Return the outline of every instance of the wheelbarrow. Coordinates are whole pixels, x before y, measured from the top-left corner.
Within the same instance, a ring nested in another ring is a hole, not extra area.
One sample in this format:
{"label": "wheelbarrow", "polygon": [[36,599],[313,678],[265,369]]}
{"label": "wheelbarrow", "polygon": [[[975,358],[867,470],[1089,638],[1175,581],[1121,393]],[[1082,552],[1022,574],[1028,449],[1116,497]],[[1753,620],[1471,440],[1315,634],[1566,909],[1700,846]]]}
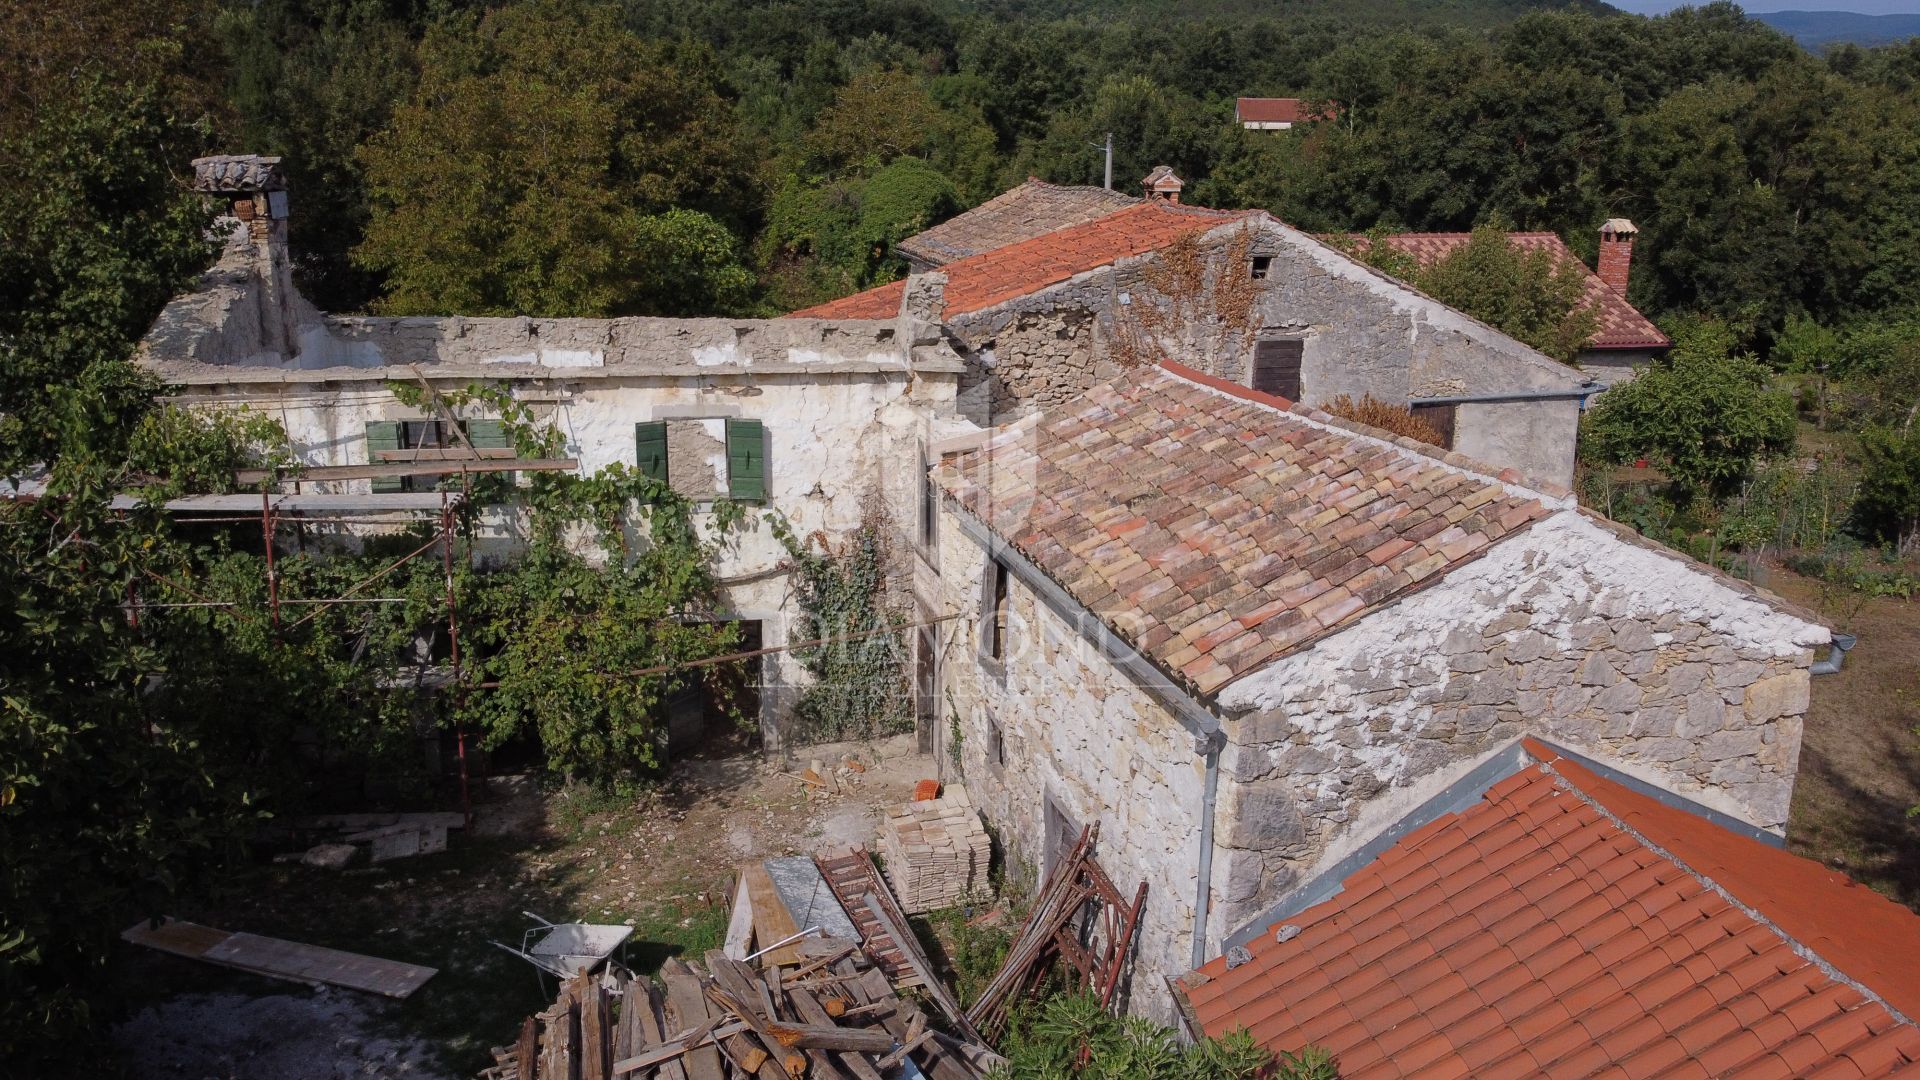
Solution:
{"label": "wheelbarrow", "polygon": [[496,941],[490,943],[526,960],[541,971],[564,981],[578,975],[595,971],[608,961],[626,942],[633,932],[631,926],[587,923],[554,923],[535,913],[523,911],[523,915],[539,924],[525,931],[519,947]]}

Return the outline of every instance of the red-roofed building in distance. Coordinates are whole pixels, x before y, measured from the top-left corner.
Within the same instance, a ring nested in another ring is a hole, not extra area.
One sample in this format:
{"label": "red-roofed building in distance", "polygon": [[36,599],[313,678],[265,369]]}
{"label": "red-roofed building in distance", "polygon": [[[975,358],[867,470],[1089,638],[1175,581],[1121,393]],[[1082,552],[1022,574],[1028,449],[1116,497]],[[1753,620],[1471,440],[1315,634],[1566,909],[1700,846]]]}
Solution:
{"label": "red-roofed building in distance", "polygon": [[1603,1077],[1886,1077],[1920,1075],[1920,916],[1833,870],[1780,849],[1777,839],[1547,743],[1528,739],[1503,751],[1227,939],[1227,951],[1178,982],[1184,1015],[1195,1028],[1216,1036],[1240,1028],[1279,1052],[1313,1044],[1331,1052],[1343,1080],[1396,1080],[1408,1077],[1596,1078]]}
{"label": "red-roofed building in distance", "polygon": [[1785,828],[1815,652],[1830,636],[1809,613],[1579,509],[1567,491],[1169,363],[1143,366],[998,428],[936,445],[935,490],[945,509],[919,541],[914,579],[923,614],[959,612],[933,682],[952,724],[933,733],[1017,863],[1051,867],[1083,826],[1098,822],[1102,862],[1114,877],[1149,885],[1132,990],[1135,1009],[1171,1017],[1167,979],[1197,966],[1298,887],[1394,829],[1407,813],[1527,737],[1550,738],[1656,790],[1681,794],[1775,843]]}
{"label": "red-roofed building in distance", "polygon": [[1329,105],[1318,112],[1312,111],[1302,98],[1239,97],[1236,102],[1236,121],[1247,130],[1288,130],[1298,124],[1334,118],[1338,110]]}

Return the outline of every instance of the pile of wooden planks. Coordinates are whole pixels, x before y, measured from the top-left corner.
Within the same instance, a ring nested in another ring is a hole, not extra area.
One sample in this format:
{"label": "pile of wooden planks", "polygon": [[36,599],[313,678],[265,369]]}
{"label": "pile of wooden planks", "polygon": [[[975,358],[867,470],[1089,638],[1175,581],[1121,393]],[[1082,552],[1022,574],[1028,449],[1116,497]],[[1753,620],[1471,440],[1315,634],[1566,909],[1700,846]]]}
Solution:
{"label": "pile of wooden planks", "polygon": [[992,843],[963,786],[950,784],[940,798],[909,803],[890,809],[881,829],[880,844],[886,863],[886,873],[901,907],[910,915],[951,906],[986,888]]}
{"label": "pile of wooden planks", "polygon": [[483,1080],[605,1080],[639,1078],[673,1080],[797,1080],[802,1077],[877,1080],[922,1076],[935,1080],[976,1080],[1001,1061],[988,1048],[937,1033],[919,1007],[897,996],[885,976],[851,940],[809,938],[794,965],[768,963],[763,969],[712,950],[700,966],[669,959],[656,982],[644,978],[580,976],[563,985],[555,1004],[524,1022],[514,1045],[494,1048],[495,1065],[481,1073]]}

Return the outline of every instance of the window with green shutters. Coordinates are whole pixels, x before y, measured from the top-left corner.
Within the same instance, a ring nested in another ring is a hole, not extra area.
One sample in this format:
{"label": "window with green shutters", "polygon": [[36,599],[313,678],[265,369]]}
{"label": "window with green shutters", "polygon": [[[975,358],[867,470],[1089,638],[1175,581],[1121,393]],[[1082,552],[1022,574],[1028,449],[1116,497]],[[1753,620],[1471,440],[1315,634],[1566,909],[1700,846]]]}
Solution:
{"label": "window with green shutters", "polygon": [[730,497],[737,501],[765,502],[767,491],[766,439],[763,424],[757,420],[728,419],[726,423],[729,474],[728,479]]}
{"label": "window with green shutters", "polygon": [[[402,449],[401,423],[397,421],[370,421],[365,424],[367,458],[370,465],[383,463],[379,452]],[[406,477],[378,477],[371,480],[371,490],[375,493],[398,493],[406,490]]]}
{"label": "window with green shutters", "polygon": [[636,468],[640,475],[665,483],[669,480],[667,424],[663,421],[636,423]]}

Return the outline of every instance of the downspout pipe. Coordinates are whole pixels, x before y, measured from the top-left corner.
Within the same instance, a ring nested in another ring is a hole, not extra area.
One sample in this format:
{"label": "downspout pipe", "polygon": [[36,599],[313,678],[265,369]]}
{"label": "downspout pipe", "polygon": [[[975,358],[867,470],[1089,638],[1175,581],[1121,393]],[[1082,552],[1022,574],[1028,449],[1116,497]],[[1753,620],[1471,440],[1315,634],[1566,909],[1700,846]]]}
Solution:
{"label": "downspout pipe", "polygon": [[1584,403],[1589,398],[1607,389],[1609,385],[1596,382],[1590,382],[1578,387],[1569,389],[1521,390],[1476,394],[1426,397],[1409,397],[1408,406],[1421,405],[1491,403],[1543,400],[1558,400],[1577,399]]}
{"label": "downspout pipe", "polygon": [[1205,760],[1200,827],[1192,953],[1196,969],[1205,961],[1220,760],[1227,739],[1218,717],[1177,684],[1050,577],[963,507],[950,499],[946,501],[962,531],[1068,624],[1073,625],[1084,639],[1095,644],[1109,661],[1159,700],[1194,738],[1194,753]]}
{"label": "downspout pipe", "polygon": [[1832,646],[1827,658],[1813,663],[1809,669],[1810,676],[1818,676],[1836,674],[1841,671],[1847,654],[1857,643],[1856,635],[1835,633],[1832,638]]}

